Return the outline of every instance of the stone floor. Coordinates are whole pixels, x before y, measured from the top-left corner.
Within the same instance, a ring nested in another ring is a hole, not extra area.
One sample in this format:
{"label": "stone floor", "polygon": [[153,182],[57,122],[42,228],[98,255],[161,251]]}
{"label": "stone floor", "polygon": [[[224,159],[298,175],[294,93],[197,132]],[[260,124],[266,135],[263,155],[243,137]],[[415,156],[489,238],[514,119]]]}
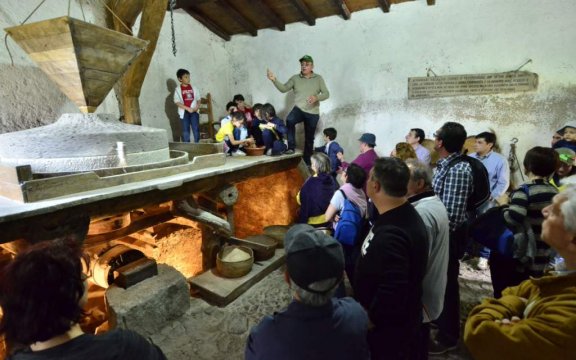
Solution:
{"label": "stone floor", "polygon": [[[284,308],[291,301],[291,295],[284,281],[281,269],[273,272],[225,308],[215,307],[198,298],[191,298],[191,307],[186,314],[166,327],[159,333],[152,337],[153,342],[161,347],[170,360],[198,359],[223,360],[243,359],[244,346],[251,327],[260,321],[262,317]],[[466,264],[462,264],[460,281],[463,316],[484,297],[491,295],[491,289],[489,271],[480,271],[474,270]],[[431,359],[471,359],[465,348],[461,345],[457,350],[445,355],[431,357]]]}

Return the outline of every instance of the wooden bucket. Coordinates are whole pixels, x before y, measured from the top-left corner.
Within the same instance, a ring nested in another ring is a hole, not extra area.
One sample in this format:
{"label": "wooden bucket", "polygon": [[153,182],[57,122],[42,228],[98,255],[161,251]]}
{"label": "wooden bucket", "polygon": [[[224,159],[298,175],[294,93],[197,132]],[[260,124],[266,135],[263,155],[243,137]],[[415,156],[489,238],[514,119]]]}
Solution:
{"label": "wooden bucket", "polygon": [[[220,276],[227,278],[236,278],[241,277],[247,274],[251,271],[254,260],[253,250],[244,246],[224,246],[217,255],[216,262],[216,267]],[[240,261],[228,260],[227,256],[237,249],[250,256]]]}
{"label": "wooden bucket", "polygon": [[289,225],[273,225],[265,227],[264,228],[263,230],[265,235],[269,236],[276,240],[278,243],[278,248],[283,248],[284,246],[284,238],[286,233],[291,226]]}

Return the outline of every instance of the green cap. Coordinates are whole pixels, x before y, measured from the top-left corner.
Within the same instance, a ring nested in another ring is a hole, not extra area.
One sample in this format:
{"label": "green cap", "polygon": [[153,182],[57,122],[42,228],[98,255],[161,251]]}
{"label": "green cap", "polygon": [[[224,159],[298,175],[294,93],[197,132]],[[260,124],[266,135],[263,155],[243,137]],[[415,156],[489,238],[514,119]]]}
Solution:
{"label": "green cap", "polygon": [[310,55],[304,55],[304,56],[300,58],[299,62],[308,62],[312,63],[314,62],[313,59]]}
{"label": "green cap", "polygon": [[571,149],[563,147],[555,149],[559,156],[560,161],[569,165],[573,165],[574,164],[574,160],[576,156],[576,152]]}

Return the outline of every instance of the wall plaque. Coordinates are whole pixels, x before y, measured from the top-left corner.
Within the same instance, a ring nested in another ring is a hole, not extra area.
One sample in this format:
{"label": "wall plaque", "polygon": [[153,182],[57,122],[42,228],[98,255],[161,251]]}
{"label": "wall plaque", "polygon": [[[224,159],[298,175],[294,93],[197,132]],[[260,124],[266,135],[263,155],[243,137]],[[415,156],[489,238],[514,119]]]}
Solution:
{"label": "wall plaque", "polygon": [[412,77],[408,78],[408,99],[416,99],[470,95],[484,95],[502,93],[524,92],[536,90],[538,85],[538,74],[522,71],[514,71],[512,72],[486,74],[464,75],[436,76],[430,77]]}

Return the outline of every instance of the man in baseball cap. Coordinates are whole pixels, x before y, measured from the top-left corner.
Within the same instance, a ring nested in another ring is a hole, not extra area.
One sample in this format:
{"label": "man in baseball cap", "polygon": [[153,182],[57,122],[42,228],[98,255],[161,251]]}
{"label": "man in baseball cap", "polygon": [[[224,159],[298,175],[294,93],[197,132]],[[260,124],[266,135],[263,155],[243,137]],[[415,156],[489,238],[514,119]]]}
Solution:
{"label": "man in baseball cap", "polygon": [[322,76],[314,72],[314,63],[313,58],[309,55],[304,55],[299,60],[301,68],[299,74],[294,75],[285,83],[280,82],[269,68],[267,71],[267,76],[278,90],[283,93],[293,90],[294,94],[294,106],[286,118],[288,146],[288,150],[284,154],[291,154],[295,152],[296,144],[295,126],[304,121],[304,128],[305,140],[303,158],[306,164],[310,165],[310,156],[312,155],[316,128],[319,120],[319,114],[320,102],[329,98],[329,92]]}
{"label": "man in baseball cap", "polygon": [[285,279],[293,291],[293,300],[284,311],[266,317],[256,326],[251,331],[245,351],[245,360],[258,359],[370,359],[367,341],[368,319],[366,312],[356,301],[349,297],[337,299],[333,296],[344,274],[344,256],[340,242],[307,224],[297,224],[288,231],[285,238],[286,266]]}
{"label": "man in baseball cap", "polygon": [[[378,157],[378,155],[374,149],[376,146],[376,136],[371,133],[363,133],[358,140],[359,141],[360,153],[352,162],[362,167],[368,176],[373,166],[375,161]],[[343,152],[339,152],[337,155],[338,159],[341,161],[343,170],[349,166],[349,163],[345,161]],[[363,189],[366,190],[366,184]]]}

